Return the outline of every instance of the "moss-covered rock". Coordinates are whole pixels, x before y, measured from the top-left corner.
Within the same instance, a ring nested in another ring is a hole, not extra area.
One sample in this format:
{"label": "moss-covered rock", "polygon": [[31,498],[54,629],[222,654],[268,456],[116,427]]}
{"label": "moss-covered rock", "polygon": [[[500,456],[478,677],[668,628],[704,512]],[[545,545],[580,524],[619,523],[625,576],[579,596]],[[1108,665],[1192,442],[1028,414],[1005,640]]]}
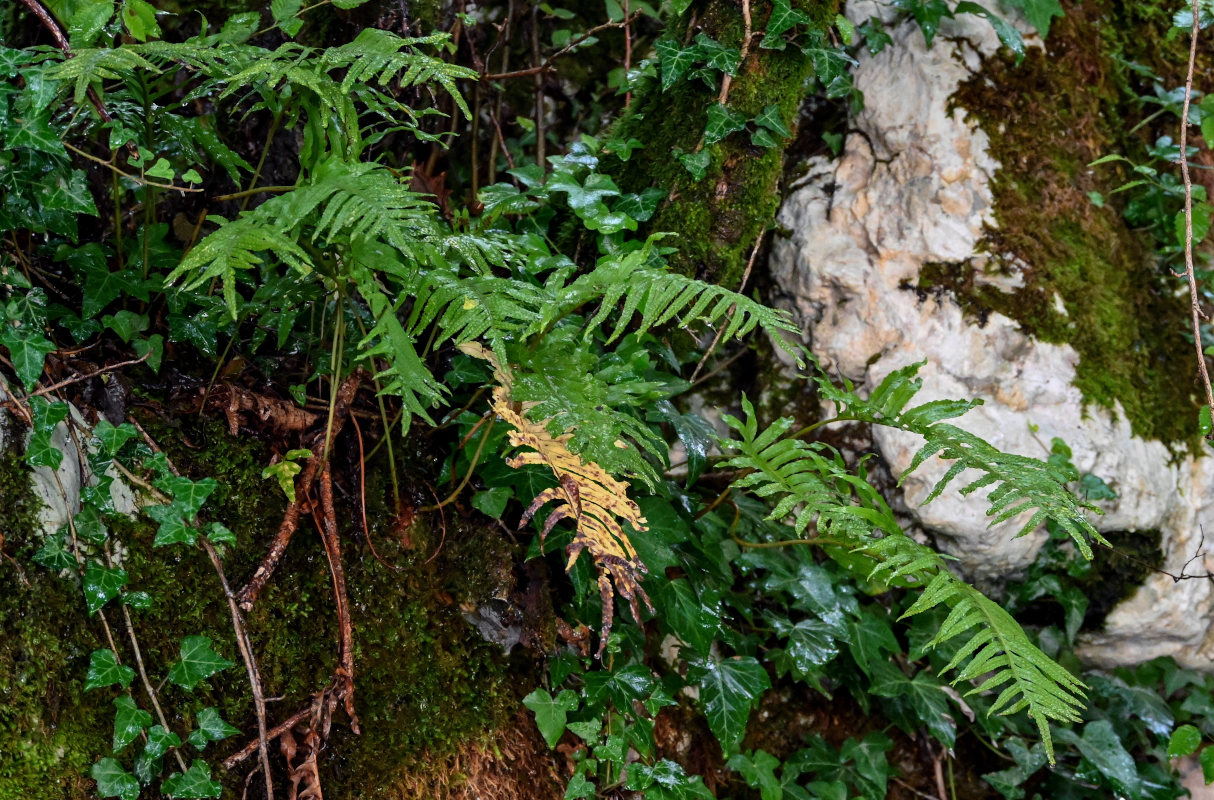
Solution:
{"label": "moss-covered rock", "polygon": [[[1127,62],[1146,58],[1157,66],[1184,64],[1184,56],[1160,26],[1149,4],[1101,2],[1068,3],[1066,16],[1054,24],[1044,48],[1032,48],[1019,65],[1007,54],[989,59],[981,71],[955,94],[955,102],[973,116],[990,137],[990,152],[1002,165],[992,181],[996,227],[989,232],[985,247],[993,258],[982,276],[973,264],[931,264],[921,273],[920,288],[946,288],[978,318],[994,310],[1014,319],[1037,340],[1070,344],[1080,355],[1075,382],[1088,402],[1111,409],[1119,402],[1137,435],[1170,443],[1192,442],[1196,409],[1192,346],[1185,339],[1189,315],[1181,281],[1160,267],[1149,236],[1128,227],[1122,216],[1121,197],[1111,194],[1127,177],[1111,167],[1089,168],[1088,164],[1106,154],[1121,153],[1146,161],[1144,136],[1131,130],[1144,113]],[[988,273],[1019,275],[1024,285],[1009,291]],[[1088,197],[1093,191],[1111,199],[1101,208]]]}
{"label": "moss-covered rock", "polygon": [[[736,133],[715,144],[703,146],[707,109],[718,101],[718,91],[700,81],[683,79],[663,93],[659,82],[651,81],[617,123],[612,134],[621,139],[638,138],[645,145],[628,159],[610,167],[625,191],[639,191],[655,185],[670,193],[649,224],[650,230],[678,234],[670,243],[680,249],[670,262],[678,270],[735,289],[759,234],[771,224],[781,201],[780,188],[787,139],[772,147],[757,147],[746,133]],[[793,129],[804,94],[804,85],[813,75],[812,60],[794,45],[781,50],[759,48],[756,34],[749,55],[731,84],[727,106],[751,120],[772,104],[778,105],[781,120]],[[739,47],[746,29],[741,6],[727,0],[713,0],[689,12],[670,32],[689,41],[696,33],[703,33],[728,46]],[[840,4],[834,0],[805,0],[795,3],[824,28],[831,23]],[[705,177],[697,182],[673,153],[695,153],[702,148],[711,158]],[[767,19],[753,18],[752,31],[762,31]]]}
{"label": "moss-covered rock", "polygon": [[[502,724],[513,707],[518,682],[507,681],[509,665],[499,649],[480,640],[461,617],[456,599],[469,595],[463,575],[483,576],[512,553],[492,532],[452,522],[446,545],[439,550],[441,534],[419,521],[410,532],[412,548],[385,535],[387,515],[379,513],[377,551],[396,571],[379,564],[364,544],[343,538],[344,557],[355,635],[356,703],[363,734],[355,737],[339,716],[321,765],[325,791],[343,799],[387,795],[400,777]],[[76,578],[60,577],[30,562],[37,543],[26,467],[11,450],[0,458],[0,526],[8,540],[7,551],[28,569],[29,587],[12,582],[0,603],[0,669],[6,675],[0,705],[0,799],[92,798],[93,784],[86,774],[93,761],[109,754],[117,688],[82,691],[90,652],[105,643],[99,617],[87,618]],[[218,765],[256,730],[249,690],[218,578],[203,552],[183,547],[152,549],[155,527],[145,520],[117,518],[111,524],[132,589],[146,591],[155,599],[151,610],[131,612],[144,661],[173,729],[185,738],[201,709],[211,705],[245,733],[211,746],[203,754],[225,786],[225,797],[238,797],[249,762],[227,776]],[[284,561],[246,621],[260,666],[270,725],[294,713],[329,682],[336,660],[336,625],[331,580],[323,550],[310,523],[300,527]],[[284,509],[278,488],[259,476],[270,455],[257,441],[231,439],[213,424],[190,431],[193,451],[165,428],[156,432],[180,468],[195,477],[214,476],[221,484],[203,512],[231,527],[239,540],[223,557],[229,581],[240,586],[259,561]],[[186,635],[207,635],[221,655],[239,663],[188,692],[162,681]],[[112,606],[105,611],[124,662],[134,663],[121,616]],[[141,745],[137,741],[117,756],[128,766]],[[132,688],[137,703],[148,706],[138,678]]]}

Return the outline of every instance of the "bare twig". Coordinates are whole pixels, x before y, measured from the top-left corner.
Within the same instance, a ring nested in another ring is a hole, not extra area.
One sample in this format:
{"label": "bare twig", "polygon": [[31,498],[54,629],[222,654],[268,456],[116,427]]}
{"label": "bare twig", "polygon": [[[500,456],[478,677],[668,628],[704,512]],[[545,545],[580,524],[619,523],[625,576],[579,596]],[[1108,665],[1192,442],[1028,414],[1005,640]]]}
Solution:
{"label": "bare twig", "polygon": [[642,14],[638,11],[622,20],[604,23],[589,30],[569,43],[564,47],[530,68],[515,71],[481,75],[483,80],[500,80],[532,76],[551,70],[555,60],[568,53],[594,35],[608,29],[619,28],[626,28]]}
{"label": "bare twig", "polygon": [[[738,305],[734,304],[729,310],[725,321],[720,325],[714,338],[690,377],[689,382],[694,384],[706,362],[718,345],[723,334],[736,311]],[[743,292],[762,244],[766,230],[762,230],[759,235],[753,248],[739,286],[738,293]]]}
{"label": "bare twig", "polygon": [[[744,24],[744,36],[741,44],[738,71],[740,72],[749,53],[750,43],[753,36],[750,0],[743,0],[742,5]],[[732,84],[732,76],[726,73],[723,78],[718,100],[719,105],[726,105]]]}
{"label": "bare twig", "polygon": [[[310,716],[312,712],[311,703],[266,733],[266,741],[273,741],[284,733]],[[243,748],[227,758],[223,763],[224,769],[230,771],[259,750],[260,742],[260,739],[251,741]]]}
{"label": "bare twig", "polygon": [[1179,142],[1181,171],[1184,185],[1184,196],[1185,234],[1184,251],[1186,274],[1190,291],[1192,323],[1197,360],[1208,407],[1214,417],[1214,393],[1207,367],[1202,342],[1200,321],[1202,316],[1193,257],[1193,210],[1192,185],[1187,154],[1190,107],[1200,25],[1200,15],[1199,0],[1192,0],[1192,25],[1190,37],[1190,48],[1181,118]]}
{"label": "bare twig", "polygon": [[117,363],[103,367],[81,376],[76,376],[29,393],[25,397],[43,396],[70,385],[85,381],[111,371],[124,367],[142,363],[150,357],[151,350],[142,357]]}
{"label": "bare twig", "polygon": [[326,464],[321,472],[319,489],[321,509],[321,518],[318,525],[324,545],[334,586],[334,594],[338,625],[338,643],[339,661],[333,677],[334,685],[330,690],[333,700],[340,700],[350,720],[351,727],[356,734],[360,732],[357,716],[354,707],[354,664],[353,631],[337,527],[330,466]]}

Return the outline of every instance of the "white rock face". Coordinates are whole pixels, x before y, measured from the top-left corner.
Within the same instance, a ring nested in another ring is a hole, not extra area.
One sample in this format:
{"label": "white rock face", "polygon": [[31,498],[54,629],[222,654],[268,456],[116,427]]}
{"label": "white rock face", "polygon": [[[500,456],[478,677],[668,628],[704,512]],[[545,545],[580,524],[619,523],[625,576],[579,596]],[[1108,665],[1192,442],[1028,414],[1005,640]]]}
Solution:
{"label": "white rock face", "polygon": [[[1060,437],[1073,448],[1076,467],[1107,479],[1120,496],[1095,523],[1101,530],[1162,530],[1167,569],[1176,572],[1198,551],[1202,523],[1214,534],[1213,475],[1207,460],[1171,464],[1164,445],[1135,438],[1125,417],[1082,405],[1081,393],[1072,385],[1078,356],[1072,348],[1032,340],[1004,315],[992,314],[983,328],[966,319],[950,297],[921,299],[913,289],[924,264],[969,262],[979,266],[987,256],[975,252],[986,226],[994,227],[990,179],[1000,167],[988,153],[988,136],[959,109],[949,110],[949,98],[999,44],[987,22],[968,14],[946,24],[930,51],[912,22],[891,31],[896,43],[874,57],[862,56],[855,78],[867,101],[837,161],[819,160],[783,206],[779,221],[792,235],[774,246],[771,267],[824,365],[870,390],[894,369],[926,359],[920,401],[942,398],[982,398],[986,404],[963,417],[959,424],[1006,451],[1045,458],[1052,437]],[[1209,581],[1174,581],[1158,574],[1108,617],[1105,633],[1085,641],[1084,656],[1101,665],[1132,663],[1167,653],[1192,666],[1214,668],[1214,637],[1210,623],[1214,602]],[[948,466],[936,459],[904,482],[904,498],[918,522],[936,533],[939,546],[960,558],[963,571],[979,579],[996,579],[1029,565],[1045,539],[1043,530],[1016,540],[1016,521],[987,528],[983,501],[959,496],[965,475],[928,506],[921,503]],[[896,474],[908,465],[922,442],[914,435],[878,429],[874,441]],[[858,22],[875,13],[872,3],[852,4],[848,13]],[[1190,574],[1214,567],[1214,557],[1201,557],[1189,564]]]}

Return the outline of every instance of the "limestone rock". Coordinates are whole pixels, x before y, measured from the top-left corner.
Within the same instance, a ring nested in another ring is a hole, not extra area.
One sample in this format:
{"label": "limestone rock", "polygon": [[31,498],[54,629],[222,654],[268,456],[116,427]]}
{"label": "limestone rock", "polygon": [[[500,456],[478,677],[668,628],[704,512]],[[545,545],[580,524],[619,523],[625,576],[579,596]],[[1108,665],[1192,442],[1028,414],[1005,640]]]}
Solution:
{"label": "limestone rock", "polygon": [[[890,31],[896,42],[876,56],[862,55],[855,76],[866,102],[837,160],[817,159],[781,209],[780,224],[791,233],[773,246],[772,272],[825,368],[853,379],[861,391],[870,390],[894,369],[926,359],[919,402],[941,398],[981,398],[986,402],[958,422],[1005,451],[1045,458],[1053,436],[1070,444],[1077,468],[1104,477],[1120,495],[1094,522],[1100,530],[1161,530],[1166,569],[1176,572],[1199,550],[1201,524],[1214,531],[1214,510],[1209,501],[1214,480],[1207,460],[1188,458],[1177,464],[1165,444],[1135,438],[1124,416],[1087,405],[1073,383],[1078,356],[1072,347],[1033,340],[1011,319],[995,312],[981,325],[967,318],[950,295],[921,293],[914,288],[926,264],[980,263],[989,256],[978,251],[986,229],[996,226],[990,182],[1000,165],[988,154],[988,135],[949,99],[999,45],[987,22],[969,14],[945,24],[933,48],[927,49],[917,26],[907,21]],[[1099,664],[1135,663],[1159,655],[1173,655],[1186,664],[1214,669],[1213,598],[1209,581],[1181,581],[1157,574],[1108,617],[1104,633],[1087,638],[1083,655]],[[935,459],[903,483],[903,499],[917,522],[936,534],[937,545],[959,558],[962,571],[978,580],[999,580],[1030,564],[1045,539],[1043,531],[1018,539],[1015,520],[988,529],[981,499],[960,497],[961,479],[928,505],[922,502],[948,466]],[[907,466],[921,443],[913,434],[877,429],[874,442],[897,475]],[[858,22],[877,12],[871,3],[852,3],[848,13]],[[1206,572],[1214,557],[1202,556],[1188,565],[1189,572]]]}

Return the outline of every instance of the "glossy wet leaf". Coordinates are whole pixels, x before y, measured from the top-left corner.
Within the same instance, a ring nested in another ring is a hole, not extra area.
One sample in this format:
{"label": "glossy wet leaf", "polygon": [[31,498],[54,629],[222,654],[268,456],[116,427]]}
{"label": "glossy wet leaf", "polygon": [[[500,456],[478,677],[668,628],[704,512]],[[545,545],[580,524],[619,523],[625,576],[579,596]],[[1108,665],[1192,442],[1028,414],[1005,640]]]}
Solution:
{"label": "glossy wet leaf", "polygon": [[136,778],[124,769],[120,762],[113,758],[109,757],[100,759],[90,770],[91,776],[97,784],[97,795],[103,798],[117,797],[123,800],[137,800],[140,793],[140,786]]}
{"label": "glossy wet leaf", "polygon": [[211,779],[211,772],[209,767],[203,760],[194,760],[188,770],[184,773],[175,773],[166,778],[161,787],[162,791],[171,798],[219,798],[222,792],[222,787],[220,783]]}
{"label": "glossy wet leaf", "polygon": [[196,722],[197,728],[188,736],[188,741],[200,750],[204,749],[209,742],[219,741],[240,733],[239,729],[227,723],[214,707],[206,707],[200,711]]}
{"label": "glossy wet leaf", "polygon": [[169,672],[169,680],[179,686],[191,690],[201,681],[233,665],[232,661],[225,659],[213,650],[210,638],[203,636],[189,636],[182,640],[180,648],[180,660],[172,666]]}
{"label": "glossy wet leaf", "polygon": [[161,725],[156,725],[147,731],[147,738],[144,748],[136,759],[134,769],[136,775],[143,784],[150,784],[162,772],[164,756],[170,748],[181,746],[181,741],[178,735],[167,730]]}
{"label": "glossy wet leaf", "polygon": [[770,679],[762,665],[751,656],[716,660],[710,659],[696,665],[689,674],[689,681],[699,686],[701,705],[710,728],[727,754],[736,752],[744,734],[751,709],[756,706],[763,692],[770,687]]}
{"label": "glossy wet leaf", "polygon": [[84,688],[87,691],[92,689],[101,688],[117,684],[124,688],[129,686],[135,675],[135,670],[119,663],[113,651],[106,649],[93,650],[90,656],[90,660]]}
{"label": "glossy wet leaf", "polygon": [[550,748],[555,748],[565,730],[568,712],[575,710],[578,705],[577,695],[571,690],[564,690],[555,697],[543,689],[537,689],[523,698],[523,704],[534,712],[537,726]]}
{"label": "glossy wet leaf", "polygon": [[1195,752],[1201,743],[1201,733],[1195,726],[1186,724],[1180,726],[1172,733],[1168,743],[1168,759],[1174,759],[1190,755]]}
{"label": "glossy wet leaf", "polygon": [[112,741],[112,749],[116,754],[137,738],[153,721],[150,713],[138,707],[131,695],[121,695],[113,701],[116,708]]}
{"label": "glossy wet leaf", "polygon": [[85,568],[82,580],[87,609],[90,615],[94,613],[105,605],[116,596],[127,583],[128,577],[124,569],[116,567],[108,568],[95,561],[89,563]]}

